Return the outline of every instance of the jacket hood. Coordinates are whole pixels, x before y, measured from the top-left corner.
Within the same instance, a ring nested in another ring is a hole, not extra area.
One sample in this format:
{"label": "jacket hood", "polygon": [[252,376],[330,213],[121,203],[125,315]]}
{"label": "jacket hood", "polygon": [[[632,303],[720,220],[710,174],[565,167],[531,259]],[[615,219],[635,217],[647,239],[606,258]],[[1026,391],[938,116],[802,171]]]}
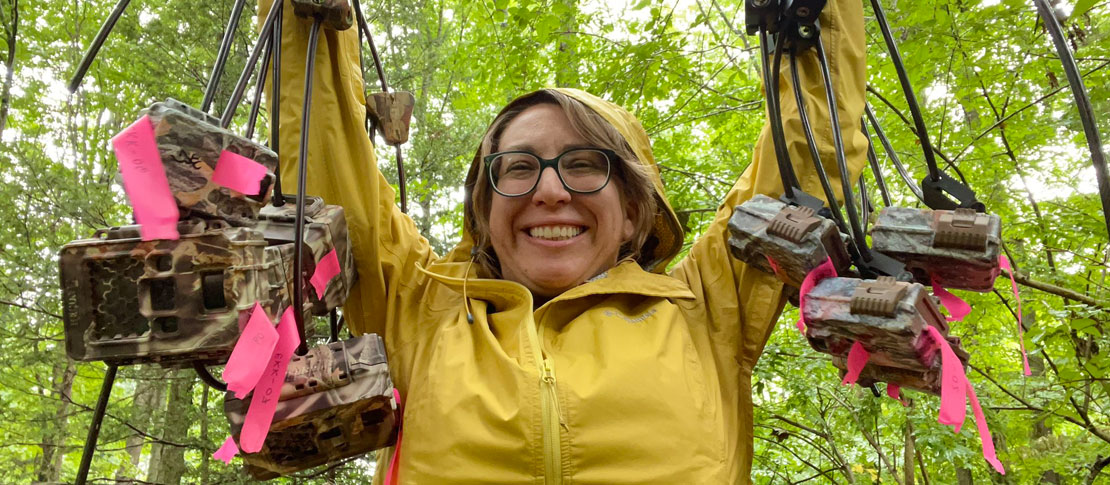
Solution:
{"label": "jacket hood", "polygon": [[[494,119],[513,107],[545,91],[556,91],[577,100],[598,114],[615,128],[624,138],[641,164],[648,167],[654,187],[657,208],[651,232],[641,247],[637,262],[647,270],[662,274],[668,264],[680,251],[683,240],[683,232],[677,217],[665,196],[659,169],[654,158],[647,134],[639,120],[624,108],[581,90],[569,88],[550,88],[532,92],[519,97],[508,103]],[[465,188],[466,210],[464,216],[465,231],[461,242],[456,246],[447,259],[451,261],[465,261],[471,259],[474,243],[473,204],[469,203],[482,164],[480,145],[468,171]]]}

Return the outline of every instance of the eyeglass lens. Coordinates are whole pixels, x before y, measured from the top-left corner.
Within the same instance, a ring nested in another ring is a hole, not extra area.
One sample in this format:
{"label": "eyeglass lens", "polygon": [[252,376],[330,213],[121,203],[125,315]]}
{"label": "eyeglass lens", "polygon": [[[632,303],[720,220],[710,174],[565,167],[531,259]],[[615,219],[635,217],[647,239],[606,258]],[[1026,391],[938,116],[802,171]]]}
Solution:
{"label": "eyeglass lens", "polygon": [[[609,176],[609,160],[604,152],[589,149],[567,151],[558,159],[557,170],[564,183],[572,190],[578,192],[591,192],[601,189],[606,183]],[[532,190],[541,175],[541,161],[529,153],[506,153],[491,160],[490,169],[494,183],[498,191],[510,196],[523,194]]]}

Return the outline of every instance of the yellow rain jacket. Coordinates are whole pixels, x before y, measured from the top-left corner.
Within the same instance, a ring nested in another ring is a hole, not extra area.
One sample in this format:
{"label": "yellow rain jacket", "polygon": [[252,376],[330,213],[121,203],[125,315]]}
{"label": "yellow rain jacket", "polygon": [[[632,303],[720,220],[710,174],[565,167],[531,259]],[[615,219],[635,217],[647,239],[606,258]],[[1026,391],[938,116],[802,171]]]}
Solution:
{"label": "yellow rain jacket", "polygon": [[[364,95],[356,29],[320,32],[310,127],[307,191],[345,207],[360,279],[344,309],[351,331],[384,334],[392,376],[405,402],[399,478],[405,484],[481,483],[680,484],[748,483],[753,453],[751,374],[783,305],[782,286],[775,277],[748,267],[729,256],[726,225],[734,207],[760,192],[777,197],[782,191],[768,127],[762,130],[752,163],[722,202],[712,224],[668,274],[663,272],[681,246],[682,233],[666,198],[642,124],[624,109],[579,90],[562,90],[599,113],[622,133],[642,162],[654,168],[661,206],[655,233],[654,267],[645,270],[634,261],[623,261],[601,276],[570,290],[534,310],[531,293],[516,282],[482,278],[474,264],[464,285],[472,239],[470,234],[445,258],[435,255],[410,218],[396,208],[394,191],[378,171],[371,142],[364,130]],[[829,55],[852,180],[864,166],[867,142],[858,129],[864,104],[865,68],[862,6],[858,0],[832,1],[822,13],[822,35]],[[286,3],[283,21],[280,123],[282,182],[293,193],[296,177],[306,49],[310,22],[295,17]],[[810,116],[833,187],[840,188],[820,73],[812,49],[800,59]],[[798,121],[788,71],[784,65],[781,97],[790,152],[804,189],[814,195],[822,194]],[[260,0],[260,22],[270,8],[269,0]],[[468,323],[464,292],[474,318]]]}

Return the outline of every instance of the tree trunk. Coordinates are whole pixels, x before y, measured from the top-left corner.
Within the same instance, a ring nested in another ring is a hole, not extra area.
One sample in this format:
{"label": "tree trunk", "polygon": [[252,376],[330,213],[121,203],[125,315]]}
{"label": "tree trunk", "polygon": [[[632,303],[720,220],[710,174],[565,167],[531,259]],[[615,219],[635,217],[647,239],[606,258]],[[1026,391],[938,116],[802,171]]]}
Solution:
{"label": "tree trunk", "polygon": [[[189,416],[193,415],[192,391],[196,378],[192,369],[177,371],[170,384],[164,414],[166,418],[162,430],[161,439],[173,443],[181,443],[185,441],[190,423]],[[180,482],[185,470],[184,454],[185,448],[166,443],[155,443],[152,447],[151,467],[148,472],[148,481],[164,484],[176,484]]]}
{"label": "tree trunk", "polygon": [[[201,434],[200,439],[202,444],[206,446],[211,444],[208,435],[208,423],[210,387],[206,385],[203,388],[202,401],[200,409],[200,432]],[[202,449],[201,464],[201,484],[207,484],[209,479],[209,470],[210,454],[206,449]]]}
{"label": "tree trunk", "polygon": [[561,31],[558,52],[555,57],[556,70],[556,87],[579,87],[580,82],[579,78],[578,57],[574,32],[578,29],[576,14],[578,9],[576,4],[578,0],[560,0],[568,3],[567,13],[562,16],[560,24]]}
{"label": "tree trunk", "polygon": [[[149,432],[155,428],[151,426],[153,417],[159,414],[164,395],[166,385],[164,379],[168,371],[154,365],[143,365],[138,372],[138,379],[128,422],[137,428]],[[137,472],[146,437],[136,432],[125,439],[126,450],[130,457],[130,466],[122,465],[116,475],[116,480],[125,480],[137,477]]]}
{"label": "tree trunk", "polygon": [[957,481],[958,485],[974,485],[974,480],[973,475],[971,470],[966,468],[957,468],[956,473]]}
{"label": "tree trunk", "polygon": [[[1043,358],[1038,354],[1033,354],[1028,357],[1032,377],[1039,377],[1044,375],[1044,365]],[[1045,420],[1043,419],[1034,424],[1032,432],[1032,441],[1035,442],[1041,439],[1052,435],[1052,430],[1045,425]],[[1053,470],[1045,470],[1040,477],[1040,483],[1058,485],[1060,484],[1060,476]],[[1023,319],[1024,327],[1031,327],[1034,322],[1035,313],[1034,311],[1023,312]]]}
{"label": "tree trunk", "polygon": [[915,443],[913,435],[913,428],[911,420],[906,416],[904,428],[903,485],[914,485],[915,481],[914,463]]}
{"label": "tree trunk", "polygon": [[11,15],[10,24],[4,24],[7,43],[7,55],[4,61],[4,66],[6,71],[5,76],[4,83],[0,92],[0,138],[5,128],[10,106],[10,95],[13,82],[19,18],[18,4],[18,0],[12,0],[11,7]]}
{"label": "tree trunk", "polygon": [[[42,455],[37,467],[36,480],[42,482],[57,482],[61,474],[65,452],[64,448],[68,418],[68,412],[72,388],[76,374],[76,367],[73,362],[62,357],[55,366],[53,395],[58,399],[57,407],[52,420],[44,429],[42,448]],[[60,362],[64,358],[64,365]]]}

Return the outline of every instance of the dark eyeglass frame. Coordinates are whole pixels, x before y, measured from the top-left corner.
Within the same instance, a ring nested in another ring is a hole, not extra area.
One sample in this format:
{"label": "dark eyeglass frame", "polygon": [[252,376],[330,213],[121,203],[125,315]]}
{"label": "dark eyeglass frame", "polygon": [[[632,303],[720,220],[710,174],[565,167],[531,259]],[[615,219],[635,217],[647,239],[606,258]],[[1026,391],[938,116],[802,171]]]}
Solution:
{"label": "dark eyeglass frame", "polygon": [[[536,188],[545,170],[549,167],[553,168],[560,182],[568,192],[579,194],[591,194],[599,192],[606,187],[613,177],[614,160],[620,162],[621,158],[612,150],[603,148],[585,147],[580,147],[567,150],[552,159],[546,159],[526,150],[513,150],[493,153],[483,157],[488,180],[494,191],[504,197],[521,197],[532,193]],[[577,190],[569,186],[563,178],[558,163],[562,157],[570,153],[582,150],[588,150],[602,153],[607,158],[608,168],[605,182],[599,188],[589,191]],[[524,154],[532,156],[539,161],[539,172],[531,188],[519,194],[507,194],[498,189],[491,168],[493,160],[500,156],[509,154]]]}

